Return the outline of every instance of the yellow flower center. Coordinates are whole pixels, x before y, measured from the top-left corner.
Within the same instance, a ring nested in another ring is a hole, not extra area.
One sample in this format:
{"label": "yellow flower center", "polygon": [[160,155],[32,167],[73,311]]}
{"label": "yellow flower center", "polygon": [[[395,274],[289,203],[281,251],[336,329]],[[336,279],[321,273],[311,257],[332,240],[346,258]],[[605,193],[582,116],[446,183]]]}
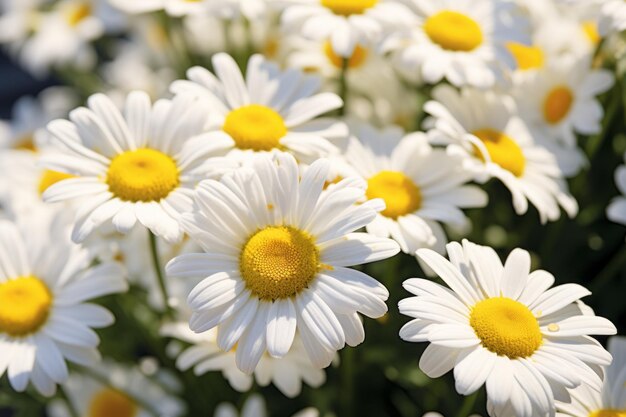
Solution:
{"label": "yellow flower center", "polygon": [[26,150],[36,152],[36,147],[34,139],[32,135],[24,135],[17,140],[14,146],[15,149],[20,150]]}
{"label": "yellow flower center", "polygon": [[593,21],[587,21],[582,23],[582,29],[585,34],[589,40],[593,45],[597,45],[600,42],[601,38],[597,28],[597,24]]}
{"label": "yellow flower center", "polygon": [[252,104],[231,111],[227,116],[224,123],[223,130],[232,137],[235,142],[237,147],[241,149],[251,149],[257,151],[267,151],[280,147],[280,139],[287,134],[287,128],[281,115],[271,108],[262,105]]}
{"label": "yellow flower center", "polygon": [[104,388],[93,397],[89,406],[88,417],[135,417],[138,413],[138,406],[133,400],[123,393],[112,388]]}
{"label": "yellow flower center", "polygon": [[263,300],[272,300],[292,297],[307,287],[321,267],[319,260],[319,251],[312,237],[305,232],[289,226],[269,226],[254,233],[244,246],[240,258],[240,271],[247,286],[254,295]]}
{"label": "yellow flower center", "polygon": [[[480,129],[472,133],[482,141],[492,161],[515,175],[519,177],[523,175],[525,167],[525,157],[519,145],[511,138],[502,132],[490,129]],[[484,162],[484,158],[480,151],[475,147],[475,154]]]}
{"label": "yellow flower center", "polygon": [[591,412],[588,417],[626,417],[626,410],[608,409],[602,409]]}
{"label": "yellow flower center", "polygon": [[[361,66],[365,61],[368,55],[368,50],[360,45],[356,45],[353,53],[348,60],[348,67],[353,69]],[[341,69],[343,66],[343,58],[337,55],[333,50],[331,43],[327,40],[324,44],[324,52],[326,56],[333,65],[337,68]]]}
{"label": "yellow flower center", "polygon": [[38,189],[40,196],[51,186],[63,180],[76,177],[74,175],[66,173],[56,171],[52,170],[45,170],[40,178]]}
{"label": "yellow flower center", "polygon": [[551,124],[556,124],[566,117],[569,112],[574,100],[573,94],[570,88],[565,86],[559,86],[552,89],[547,95],[543,104],[544,117],[547,122]]}
{"label": "yellow flower center", "polygon": [[5,333],[11,336],[16,337],[24,336],[35,332],[45,323],[48,317],[53,300],[52,295],[46,285],[39,279],[33,276],[26,276],[10,280],[0,284],[0,333]]}
{"label": "yellow flower center", "polygon": [[432,41],[447,50],[468,52],[473,50],[482,44],[483,40],[483,34],[480,25],[473,19],[463,14],[454,11],[444,10],[428,18],[424,24],[424,31]]}
{"label": "yellow flower center", "polygon": [[394,219],[413,212],[420,208],[422,199],[420,190],[413,181],[404,174],[400,172],[392,171],[381,171],[369,179],[366,193],[367,199],[382,198],[386,204],[386,209],[380,214]]}
{"label": "yellow flower center", "polygon": [[509,51],[515,59],[519,70],[525,70],[538,69],[544,67],[544,55],[542,50],[536,46],[529,46],[515,42],[508,42],[506,45]]}
{"label": "yellow flower center", "polygon": [[531,356],[539,347],[542,342],[542,336],[537,319],[527,307],[521,303],[506,297],[494,297],[479,302],[471,309],[470,323],[475,333],[485,348],[501,356],[506,356],[512,359]]}
{"label": "yellow flower center", "polygon": [[339,15],[348,16],[354,14],[362,14],[366,10],[375,6],[378,2],[378,0],[321,0],[321,5],[331,10],[335,14]]}
{"label": "yellow flower center", "polygon": [[65,16],[68,24],[73,27],[77,26],[80,23],[86,18],[92,14],[92,9],[90,3],[78,3],[70,6],[66,11]]}
{"label": "yellow flower center", "polygon": [[118,155],[112,160],[107,173],[106,183],[109,185],[109,189],[114,195],[122,200],[135,202],[142,201],[158,201],[166,197],[180,184],[178,168],[175,161],[167,155],[159,151],[152,149],[143,148],[132,151],[127,151]]}

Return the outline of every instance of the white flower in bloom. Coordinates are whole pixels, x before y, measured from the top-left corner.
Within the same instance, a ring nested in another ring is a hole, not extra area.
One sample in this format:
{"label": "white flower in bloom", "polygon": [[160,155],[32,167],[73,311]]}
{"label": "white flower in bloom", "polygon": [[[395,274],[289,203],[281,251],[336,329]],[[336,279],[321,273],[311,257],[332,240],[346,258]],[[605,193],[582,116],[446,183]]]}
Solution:
{"label": "white flower in bloom", "polygon": [[379,131],[364,123],[354,126],[344,158],[354,173],[367,181],[366,198],[382,198],[386,206],[366,228],[368,232],[381,237],[391,237],[398,242],[404,252],[413,255],[418,248],[435,247],[442,253],[447,239],[441,223],[466,231],[469,221],[461,209],[466,208],[484,207],[487,203],[487,194],[478,187],[466,184],[474,175],[462,167],[462,156],[451,156],[441,149],[433,149],[423,133],[414,133],[405,136],[399,128],[389,128]]}
{"label": "white flower in bloom", "polygon": [[534,132],[534,137],[545,137],[559,139],[567,146],[574,147],[577,142],[575,133],[587,135],[599,133],[601,129],[601,122],[604,111],[596,96],[608,90],[614,84],[614,77],[610,71],[602,69],[591,69],[591,63],[588,57],[577,59],[564,59],[516,86],[514,96],[518,104],[521,117],[526,120],[528,125]]}
{"label": "white flower in bloom", "polygon": [[[63,384],[64,392],[68,397],[72,408],[77,411],[79,416],[102,417],[151,417],[155,416],[176,417],[183,415],[185,410],[184,403],[178,398],[168,392],[162,385],[172,385],[166,378],[162,378],[166,384],[161,384],[157,382],[161,375],[144,375],[139,369],[111,362],[107,360],[89,370],[93,375],[75,372],[71,373],[68,380]],[[65,402],[53,402],[48,405],[48,411],[51,417],[73,417]]]}
{"label": "white flower in bloom", "polygon": [[[620,165],[615,172],[615,182],[618,189],[622,194],[621,196],[614,198],[607,208],[607,217],[614,222],[626,225],[626,165]],[[626,160],[626,153],[623,158]]]}
{"label": "white flower in bloom", "polygon": [[585,385],[580,386],[570,391],[571,401],[563,402],[557,402],[557,417],[623,417],[626,412],[626,337],[619,336],[609,338],[608,349],[613,357],[613,362],[606,369],[606,374],[601,393]]}
{"label": "white flower in bloom", "polygon": [[250,20],[254,20],[262,18],[267,11],[269,4],[273,0],[135,0],[130,2],[122,0],[108,0],[118,9],[131,14],[137,14],[163,10],[173,16],[179,16],[209,14],[224,18],[230,19],[242,16]]}
{"label": "white flower in bloom", "polygon": [[385,42],[384,49],[395,53],[394,62],[405,72],[418,72],[426,83],[433,84],[440,82],[444,78],[456,86],[469,85],[479,87],[492,87],[502,75],[503,70],[512,69],[515,64],[504,43],[512,41],[523,42],[527,37],[518,31],[525,25],[518,21],[513,25],[508,21],[516,10],[511,2],[496,2],[488,0],[410,0],[411,10],[409,14],[409,24],[400,26]]}
{"label": "white flower in bloom", "polygon": [[20,231],[12,224],[6,221],[0,221],[0,352],[0,376],[6,372],[12,387],[17,391],[24,391],[30,381],[41,394],[48,396],[54,395],[57,383],[62,383],[69,377],[66,360],[83,365],[89,365],[100,358],[97,349],[99,338],[92,328],[106,327],[114,322],[112,314],[104,308],[85,301],[104,295],[127,290],[123,270],[119,264],[106,262],[90,268],[91,259],[86,251],[71,243],[64,227],[52,227],[48,230],[34,228]]}
{"label": "white flower in bloom", "polygon": [[568,192],[564,175],[576,172],[584,162],[578,150],[562,149],[553,144],[541,143],[534,140],[523,121],[517,116],[514,104],[509,97],[468,88],[458,91],[448,86],[439,86],[432,93],[433,101],[426,102],[424,108],[432,117],[426,121],[426,126],[433,129],[427,133],[433,142],[449,144],[448,151],[466,155],[466,168],[475,172],[477,181],[485,181],[492,177],[498,178],[512,193],[514,210],[519,214],[527,212],[529,200],[537,209],[542,222],[557,220],[560,216],[559,204],[571,218],[578,212],[577,202]]}
{"label": "white flower in bloom", "polygon": [[445,287],[428,280],[415,278],[404,281],[404,288],[416,296],[399,301],[400,312],[414,318],[401,329],[400,336],[409,342],[430,342],[420,360],[419,366],[429,377],[436,378],[454,369],[456,391],[467,396],[486,384],[489,415],[496,417],[532,417],[555,416],[555,400],[567,399],[566,388],[571,389],[584,383],[599,391],[602,385],[602,367],[611,363],[611,356],[590,334],[616,334],[615,326],[604,318],[583,314],[575,301],[591,293],[578,284],[567,284],[548,289],[554,284],[554,276],[543,270],[530,271],[530,255],[526,250],[514,249],[503,266],[495,250],[463,240],[463,246],[455,242],[446,245],[450,261],[430,249],[420,249],[417,254],[450,288]]}
{"label": "white flower in bloom", "polygon": [[261,152],[279,149],[293,153],[298,159],[310,161],[337,151],[336,147],[328,140],[347,136],[346,125],[331,118],[316,118],[321,114],[342,107],[342,100],[333,93],[315,93],[321,86],[321,80],[316,77],[308,76],[296,70],[280,71],[278,66],[265,60],[261,55],[253,55],[248,62],[245,81],[233,58],[222,52],[213,57],[213,65],[217,78],[206,69],[195,66],[186,72],[189,80],[174,81],[171,88],[174,93],[192,93],[207,103],[210,129],[206,139],[222,142],[228,141],[233,151],[229,154],[236,158]]}
{"label": "white flower in bloom", "polygon": [[[235,406],[229,403],[222,403],[217,406],[214,417],[267,417],[268,413],[264,399],[258,394],[253,394],[245,401],[240,414],[235,407]],[[319,417],[319,413],[316,409],[309,407],[293,415],[292,417]]]}
{"label": "white flower in bloom", "polygon": [[44,192],[44,201],[53,202],[88,196],[88,200],[79,209],[72,237],[77,242],[82,242],[95,228],[110,220],[119,232],[126,233],[138,222],[171,243],[178,240],[184,235],[177,218],[181,212],[190,211],[193,204],[193,190],[199,180],[217,174],[231,167],[223,158],[209,158],[222,153],[228,145],[227,140],[209,140],[202,134],[206,115],[191,96],[180,95],[173,100],[159,100],[152,106],[146,93],[134,92],[128,95],[123,115],[106,96],[99,94],[90,96],[87,108],[82,107],[70,112],[70,121],[57,120],[50,123],[47,128],[64,147],[64,155],[44,159],[45,164],[51,169],[72,174],[78,177],[59,181]]}
{"label": "white flower in bloom", "polygon": [[386,26],[393,25],[406,18],[408,11],[401,3],[388,0],[303,0],[287,6],[282,15],[282,27],[287,31],[300,33],[306,38],[319,41],[329,41],[334,53],[345,58],[352,56],[357,46],[368,47],[375,45],[380,39]]}
{"label": "white flower in bloom", "polygon": [[209,180],[201,182],[196,191],[197,213],[182,215],[182,223],[188,233],[207,253],[185,254],[173,259],[166,267],[168,275],[183,277],[207,277],[196,286],[189,296],[188,303],[194,312],[189,323],[192,330],[199,333],[219,325],[218,347],[228,352],[237,344],[236,361],[238,368],[250,375],[265,352],[277,358],[283,357],[290,351],[297,329],[312,363],[317,367],[326,367],[345,344],[356,346],[364,340],[364,331],[358,312],[374,318],[385,315],[388,292],[382,284],[362,272],[347,267],[387,258],[396,254],[400,249],[394,241],[354,231],[369,224],[384,207],[382,200],[376,199],[355,205],[364,196],[366,183],[357,178],[345,179],[322,193],[329,170],[328,160],[317,160],[301,175],[293,155],[278,152],[272,157],[260,154],[251,162],[254,169],[243,168],[224,176],[221,181]]}
{"label": "white flower in bloom", "polygon": [[626,4],[621,0],[606,0],[602,7],[602,15],[599,24],[599,29],[602,34],[607,34],[613,31],[620,32],[626,29]]}
{"label": "white flower in bloom", "polygon": [[320,386],[326,381],[325,371],[313,366],[307,355],[301,340],[297,335],[289,352],[283,358],[274,358],[267,353],[262,356],[252,376],[244,373],[236,367],[236,347],[227,353],[218,347],[217,340],[220,334],[218,328],[214,328],[202,333],[197,334],[191,331],[187,322],[163,326],[161,334],[167,336],[174,337],[192,344],[177,357],[177,367],[183,371],[193,368],[195,375],[202,375],[210,371],[220,371],[234,389],[241,392],[246,392],[251,388],[254,380],[261,386],[266,386],[272,383],[287,397],[292,398],[300,394],[303,381],[315,388]]}

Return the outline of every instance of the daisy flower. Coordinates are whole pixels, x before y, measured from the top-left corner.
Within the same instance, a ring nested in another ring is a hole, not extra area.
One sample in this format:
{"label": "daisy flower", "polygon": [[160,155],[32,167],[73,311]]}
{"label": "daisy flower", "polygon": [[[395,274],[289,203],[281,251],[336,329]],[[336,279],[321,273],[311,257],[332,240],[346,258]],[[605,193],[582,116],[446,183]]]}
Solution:
{"label": "daisy flower", "polygon": [[148,376],[144,374],[137,368],[118,364],[107,360],[89,370],[92,374],[73,372],[63,385],[64,391],[70,401],[70,405],[62,401],[53,402],[48,405],[48,411],[51,417],[72,417],[69,406],[75,410],[80,416],[123,417],[151,417],[155,416],[174,417],[184,415],[185,406],[182,400],[169,393],[166,387],[157,382],[161,375]]}
{"label": "daisy flower", "polygon": [[380,40],[384,28],[404,20],[408,10],[401,3],[388,0],[303,0],[287,6],[281,17],[282,27],[287,31],[301,33],[304,37],[312,40],[323,41],[328,40],[334,53],[343,58],[348,58],[352,56],[357,46],[368,47],[373,45]]}
{"label": "daisy flower", "polygon": [[476,186],[465,185],[472,177],[472,173],[462,168],[462,157],[448,155],[444,150],[432,148],[424,134],[416,133],[405,135],[401,129],[393,127],[378,131],[365,123],[354,126],[344,157],[354,175],[358,175],[367,182],[366,199],[382,198],[387,206],[365,227],[369,233],[382,237],[392,237],[400,246],[403,252],[413,255],[419,247],[436,247],[442,253],[447,240],[442,224],[461,229],[468,229],[469,221],[461,209],[483,207],[487,204],[487,194]]}
{"label": "daisy flower", "polygon": [[123,0],[109,0],[114,6],[120,10],[130,14],[141,14],[161,10],[165,10],[169,15],[178,17],[183,16],[208,14],[230,19],[242,16],[250,20],[256,20],[262,18],[267,11],[269,4],[273,0],[136,0],[132,2],[128,2]]}
{"label": "daisy flower", "polygon": [[[222,403],[217,406],[214,417],[267,417],[268,415],[265,400],[258,394],[252,394],[245,402],[240,413],[238,412],[236,407],[229,403]],[[295,414],[291,417],[319,417],[319,411],[310,407]]]}
{"label": "daisy flower", "polygon": [[431,93],[434,100],[426,103],[423,109],[432,116],[425,121],[425,126],[432,129],[427,133],[434,143],[449,144],[447,151],[466,155],[466,168],[474,172],[478,181],[484,182],[493,177],[499,179],[511,191],[515,212],[522,215],[528,210],[528,200],[537,208],[542,222],[557,220],[560,216],[559,204],[571,218],[578,212],[577,202],[568,192],[564,176],[578,171],[585,161],[577,149],[571,150],[546,143],[542,145],[534,140],[523,121],[517,116],[514,104],[510,97],[468,88],[458,91],[448,86],[439,86]]}
{"label": "daisy flower", "polygon": [[587,386],[582,385],[570,391],[571,402],[557,402],[557,417],[622,417],[626,412],[626,337],[620,336],[609,337],[608,349],[613,357],[613,362],[606,369],[606,375],[601,393]]}
{"label": "daisy flower", "polygon": [[262,154],[252,161],[253,168],[243,168],[224,176],[221,181],[209,180],[201,182],[196,191],[197,212],[182,215],[182,224],[189,236],[200,244],[206,253],[182,255],[170,261],[166,267],[168,275],[182,277],[206,277],[189,294],[188,303],[193,311],[189,326],[194,332],[201,333],[219,325],[218,347],[228,352],[236,345],[236,364],[243,372],[251,374],[265,351],[278,359],[289,353],[297,329],[312,363],[318,368],[327,367],[346,342],[353,347],[364,340],[364,331],[358,312],[374,318],[385,315],[388,292],[384,286],[369,276],[348,266],[381,260],[396,254],[400,249],[394,241],[355,231],[371,222],[384,207],[382,200],[376,199],[355,205],[365,195],[365,183],[357,178],[348,178],[323,191],[330,163],[323,159],[316,161],[301,175],[293,155],[277,152],[273,158]]}
{"label": "daisy flower", "polygon": [[324,371],[313,366],[308,357],[300,338],[296,335],[292,347],[286,355],[280,359],[272,357],[267,353],[262,356],[255,370],[253,375],[247,375],[237,368],[236,361],[236,347],[227,352],[223,351],[218,347],[217,340],[220,335],[218,328],[214,328],[200,334],[196,334],[189,329],[188,322],[165,325],[160,334],[177,338],[193,345],[178,355],[176,365],[182,372],[193,368],[195,375],[199,376],[211,371],[221,371],[233,389],[243,393],[249,391],[254,381],[260,386],[264,387],[272,383],[287,397],[293,398],[300,394],[303,381],[315,389],[320,386],[327,380]]}
{"label": "daisy flower", "polygon": [[608,34],[613,31],[616,32],[620,32],[626,29],[626,4],[620,0],[608,0],[603,3],[599,24],[599,29],[602,34]]}
{"label": "daisy flower", "polygon": [[248,62],[245,80],[233,58],[225,53],[217,53],[212,60],[217,78],[206,69],[195,66],[186,72],[189,80],[180,80],[173,83],[171,89],[173,93],[191,93],[203,100],[210,109],[208,141],[228,142],[232,151],[229,155],[241,158],[256,152],[264,152],[278,149],[291,152],[299,159],[313,160],[337,151],[336,147],[327,139],[346,137],[347,130],[344,124],[332,118],[316,118],[322,114],[342,107],[342,100],[333,93],[314,93],[321,88],[321,79],[303,74],[296,70],[281,71],[276,65],[267,61],[260,55],[253,55]]}
{"label": "daisy flower", "polygon": [[67,361],[87,366],[100,358],[97,349],[99,338],[92,328],[105,327],[113,323],[114,319],[111,313],[102,307],[85,302],[93,298],[127,290],[123,270],[119,264],[106,262],[90,268],[91,260],[86,251],[70,243],[64,227],[52,227],[48,230],[20,230],[10,222],[2,220],[0,224],[0,352],[0,376],[6,372],[11,385],[16,391],[23,392],[30,382],[43,395],[50,396],[54,394],[57,383],[63,383],[68,377]]}
{"label": "daisy flower", "polygon": [[493,249],[463,240],[463,245],[453,242],[447,245],[450,262],[430,249],[419,249],[417,254],[450,288],[445,287],[428,280],[415,278],[404,281],[404,288],[416,296],[399,301],[400,313],[414,318],[399,331],[402,339],[413,342],[430,342],[419,362],[420,367],[430,378],[436,378],[454,369],[455,387],[460,394],[467,396],[486,384],[489,415],[531,417],[555,415],[555,399],[563,399],[567,388],[574,388],[583,382],[599,389],[602,383],[601,376],[595,371],[611,362],[611,356],[590,334],[614,334],[616,330],[612,323],[603,318],[583,314],[575,302],[591,292],[578,284],[567,284],[548,289],[554,284],[554,277],[544,270],[530,271],[530,254],[525,250],[515,249],[503,264]]}
{"label": "daisy flower", "polygon": [[81,107],[70,113],[70,121],[57,120],[50,123],[47,128],[63,147],[64,154],[43,160],[48,168],[78,176],[58,182],[44,192],[44,201],[54,202],[81,197],[90,197],[79,209],[72,237],[75,242],[81,242],[101,224],[111,221],[119,232],[126,233],[138,222],[170,243],[182,239],[183,232],[177,220],[179,213],[191,210],[193,189],[199,180],[217,174],[230,167],[228,162],[220,158],[210,158],[221,153],[229,146],[226,140],[209,140],[202,134],[206,115],[191,96],[180,95],[173,100],[159,100],[152,106],[146,93],[134,92],[127,97],[123,115],[106,96],[97,93],[88,99],[88,108]]}
{"label": "daisy flower", "polygon": [[514,96],[519,106],[520,115],[527,121],[528,125],[534,132],[534,137],[545,137],[558,139],[567,146],[574,148],[577,142],[575,133],[590,135],[601,131],[601,122],[604,112],[596,96],[608,90],[614,84],[614,77],[610,71],[602,69],[591,69],[590,57],[574,59],[564,59],[516,86]]}
{"label": "daisy flower", "polygon": [[[611,221],[625,225],[626,225],[626,165],[620,165],[615,172],[615,182],[619,190],[622,194],[621,196],[614,198],[607,208],[607,216]],[[623,158],[626,160],[626,153]]]}
{"label": "daisy flower", "polygon": [[516,9],[512,2],[496,2],[488,0],[410,0],[411,9],[407,17],[410,23],[401,26],[384,41],[383,49],[394,53],[394,60],[404,72],[418,72],[426,83],[435,84],[444,79],[457,86],[468,85],[483,88],[493,86],[502,75],[503,70],[514,68],[514,62],[506,47],[506,42],[525,42],[525,35],[518,30],[524,26],[516,15],[516,25],[506,26]]}

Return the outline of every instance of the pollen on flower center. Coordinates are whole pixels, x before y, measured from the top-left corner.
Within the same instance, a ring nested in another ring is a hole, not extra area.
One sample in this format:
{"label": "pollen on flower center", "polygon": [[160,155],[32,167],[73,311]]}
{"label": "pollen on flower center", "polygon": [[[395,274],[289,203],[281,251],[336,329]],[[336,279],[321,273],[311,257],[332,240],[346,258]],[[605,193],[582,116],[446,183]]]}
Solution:
{"label": "pollen on flower center", "polygon": [[413,212],[419,209],[422,201],[421,192],[415,183],[408,177],[401,172],[391,171],[381,171],[369,179],[366,193],[367,199],[382,198],[386,204],[386,209],[380,214],[394,219]]}
{"label": "pollen on flower center", "polygon": [[494,297],[479,302],[472,308],[470,316],[470,323],[475,333],[485,348],[499,355],[508,357],[512,359],[529,357],[538,349],[542,342],[542,337],[538,322],[534,315],[526,306],[519,302],[505,297]]}
{"label": "pollen on flower center", "polygon": [[237,147],[241,149],[251,149],[257,151],[268,151],[280,147],[280,139],[287,134],[287,128],[281,115],[271,108],[261,105],[254,104],[241,107],[230,112],[227,116],[223,126],[223,130],[232,137],[235,142]]}
{"label": "pollen on flower center", "polygon": [[319,260],[319,251],[312,237],[305,232],[289,226],[269,226],[254,233],[243,247],[240,258],[240,272],[249,290],[259,298],[265,300],[271,300],[287,298],[295,295],[307,287],[321,267]]}
{"label": "pollen on flower center", "polygon": [[529,46],[515,42],[508,42],[506,45],[508,50],[514,57],[517,64],[517,68],[520,70],[538,69],[543,67],[544,63],[544,55],[542,50],[536,46]]}
{"label": "pollen on flower center", "polygon": [[[360,45],[356,45],[352,55],[348,59],[348,67],[353,69],[358,68],[364,63],[368,55],[368,50]],[[331,43],[327,40],[324,44],[324,52],[326,56],[333,65],[337,68],[342,68],[343,64],[343,58],[337,55],[333,50]]]}
{"label": "pollen on flower center", "polygon": [[[471,133],[482,141],[492,161],[515,175],[519,177],[523,175],[526,161],[522,150],[516,142],[504,133],[491,129],[480,129]],[[478,148],[475,148],[475,154],[484,162],[484,158]]]}
{"label": "pollen on flower center", "polygon": [[566,86],[559,86],[554,88],[547,94],[543,104],[544,119],[551,124],[557,124],[564,118],[567,116],[573,103],[574,97],[570,88]]}
{"label": "pollen on flower center", "polygon": [[321,0],[321,5],[329,9],[335,14],[340,15],[347,16],[355,14],[362,14],[366,10],[375,6],[378,2],[378,0]]}
{"label": "pollen on flower center", "polygon": [[626,410],[608,409],[602,409],[591,412],[588,417],[626,417]]}
{"label": "pollen on flower center", "polygon": [[90,3],[84,2],[86,3],[80,3],[70,6],[66,11],[66,19],[69,25],[73,27],[77,26],[80,23],[86,18],[92,14],[92,9]]}
{"label": "pollen on flower center", "polygon": [[88,417],[135,417],[138,413],[138,406],[133,400],[123,393],[117,390],[110,388],[105,388],[96,394],[92,399],[89,406]]}
{"label": "pollen on flower center", "polygon": [[51,186],[63,180],[76,177],[74,175],[66,173],[56,171],[52,170],[45,170],[40,178],[38,186],[38,190],[40,195],[41,195]]}
{"label": "pollen on flower center", "polygon": [[170,156],[153,149],[143,148],[118,154],[111,162],[107,174],[106,182],[109,186],[109,190],[117,197],[125,201],[139,202],[158,201],[166,197],[180,184],[178,168],[175,161]]}
{"label": "pollen on flower center", "polygon": [[47,321],[52,303],[52,296],[46,285],[39,279],[33,276],[25,276],[10,280],[0,284],[0,333],[5,333],[14,337],[21,337],[35,332]]}
{"label": "pollen on flower center", "polygon": [[459,12],[444,10],[429,17],[424,24],[424,31],[432,41],[447,50],[468,52],[473,50],[482,44],[483,40],[483,33],[479,24],[471,18]]}

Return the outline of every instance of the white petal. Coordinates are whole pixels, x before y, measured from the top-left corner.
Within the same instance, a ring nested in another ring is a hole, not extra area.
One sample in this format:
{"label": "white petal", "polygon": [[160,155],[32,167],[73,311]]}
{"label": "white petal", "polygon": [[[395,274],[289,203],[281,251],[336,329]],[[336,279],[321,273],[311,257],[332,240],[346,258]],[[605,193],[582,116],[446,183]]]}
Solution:
{"label": "white petal", "polygon": [[274,357],[280,358],[287,354],[291,347],[295,335],[297,322],[295,306],[289,298],[282,300],[277,300],[272,303],[268,313],[267,332],[267,349],[269,354]]}

